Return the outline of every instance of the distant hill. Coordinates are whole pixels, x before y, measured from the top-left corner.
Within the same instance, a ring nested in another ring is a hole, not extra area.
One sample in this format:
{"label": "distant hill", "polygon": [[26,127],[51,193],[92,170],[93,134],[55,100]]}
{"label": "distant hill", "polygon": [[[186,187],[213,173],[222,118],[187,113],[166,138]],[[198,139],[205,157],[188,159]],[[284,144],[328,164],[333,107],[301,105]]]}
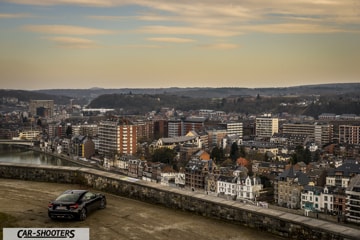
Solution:
{"label": "distant hill", "polygon": [[80,98],[93,99],[104,94],[147,94],[151,95],[158,94],[167,94],[197,98],[222,98],[234,95],[241,96],[255,96],[259,94],[263,96],[282,96],[305,95],[328,95],[360,92],[360,83],[341,83],[337,84],[331,84],[309,85],[280,88],[232,88],[228,87],[220,88],[211,88],[207,87],[201,88],[179,88],[175,87],[169,88],[133,88],[111,89],[98,88],[84,89],[59,89],[37,90],[36,92],[54,95],[66,96],[79,99]]}
{"label": "distant hill", "polygon": [[156,88],[152,89],[144,88],[106,89],[101,88],[81,89],[53,89],[32,91],[12,90],[0,90],[1,97],[16,97],[22,101],[28,101],[31,99],[50,99],[54,100],[56,104],[68,104],[72,98],[74,104],[86,105],[93,108],[114,108],[120,110],[124,113],[135,114],[140,114],[154,110],[159,110],[163,107],[173,108],[181,110],[208,109],[219,110],[228,112],[249,113],[253,114],[262,113],[281,113],[286,112],[290,113],[307,115],[316,117],[322,113],[333,113],[337,114],[350,113],[360,115],[360,83],[345,83],[339,84],[306,85],[282,88],[178,88]]}
{"label": "distant hill", "polygon": [[53,100],[57,104],[67,104],[69,103],[71,98],[67,96],[55,95],[44,93],[34,91],[16,90],[1,90],[0,88],[0,96],[3,97],[13,97],[18,98],[19,101],[29,102],[31,100]]}
{"label": "distant hill", "polygon": [[349,114],[355,114],[360,115],[360,97],[358,93],[354,94],[330,94],[322,96],[315,96],[311,95],[307,96],[263,96],[259,94],[255,96],[231,96],[223,98],[190,98],[192,97],[164,94],[149,95],[147,94],[134,94],[108,94],[102,95],[94,99],[88,106],[92,108],[113,108],[119,110],[123,113],[128,114],[140,114],[155,110],[158,111],[163,107],[186,111],[202,109],[209,109],[228,112],[233,112],[249,114],[274,113],[272,114],[289,113],[299,115],[307,115],[316,118],[322,113]]}

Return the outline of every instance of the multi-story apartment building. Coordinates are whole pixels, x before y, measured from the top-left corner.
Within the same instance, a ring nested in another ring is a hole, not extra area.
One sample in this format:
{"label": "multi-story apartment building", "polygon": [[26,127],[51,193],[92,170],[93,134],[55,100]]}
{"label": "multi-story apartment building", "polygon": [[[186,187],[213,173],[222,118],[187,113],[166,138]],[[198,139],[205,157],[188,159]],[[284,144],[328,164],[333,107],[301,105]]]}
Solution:
{"label": "multi-story apartment building", "polygon": [[52,118],[54,114],[54,100],[30,100],[29,107],[29,112],[30,112],[32,116],[38,116],[46,118]]}
{"label": "multi-story apartment building", "polygon": [[204,191],[207,189],[206,182],[206,178],[209,174],[213,174],[218,173],[218,169],[216,165],[213,160],[209,160],[191,159],[187,164],[185,168],[185,186],[189,188],[194,191],[195,190],[199,190]]}
{"label": "multi-story apartment building", "polygon": [[80,130],[79,134],[82,135],[86,136],[93,137],[98,135],[98,125],[96,124],[84,124],[80,125]]}
{"label": "multi-story apartment building", "polygon": [[136,120],[138,121],[134,122],[134,126],[135,124],[137,128],[137,139],[147,139],[145,140],[153,139],[154,135],[153,129],[154,129],[153,123],[152,121],[144,120]]}
{"label": "multi-story apartment building", "polygon": [[154,120],[153,125],[154,131],[153,129],[154,138],[157,139],[165,137],[168,137],[168,121],[163,119],[159,119],[161,120]]}
{"label": "multi-story apartment building", "polygon": [[304,209],[308,211],[319,212],[333,212],[333,193],[326,187],[322,187],[314,186],[306,185],[308,186],[304,186],[303,190],[301,192],[301,209]]}
{"label": "multi-story apartment building", "polygon": [[15,137],[22,140],[34,140],[38,138],[41,133],[41,131],[39,130],[23,130],[25,131],[20,132],[18,137]]}
{"label": "multi-story apartment building", "polygon": [[282,134],[288,139],[289,139],[288,143],[292,143],[294,145],[303,145],[307,143],[305,142],[314,142],[314,134],[315,130],[314,128],[314,124],[298,123],[284,123],[282,126]]}
{"label": "multi-story apartment building", "polygon": [[113,156],[117,154],[125,154],[132,155],[136,153],[137,145],[137,130],[136,126],[129,121],[125,119],[115,119],[113,120],[100,122],[98,131],[99,137],[99,153],[105,156]]}
{"label": "multi-story apartment building", "polygon": [[313,141],[314,139],[314,124],[296,123],[284,123],[282,126],[282,132],[283,134],[300,135],[304,135],[309,136]]}
{"label": "multi-story apartment building", "polygon": [[250,178],[248,175],[245,180],[241,182],[237,185],[237,199],[241,200],[244,199],[255,201],[256,201],[257,198],[260,197],[260,193],[263,189],[263,185],[261,183],[260,178],[255,178],[257,177]]}
{"label": "multi-story apartment building", "polygon": [[347,188],[351,177],[356,176],[354,175],[360,174],[360,164],[352,163],[344,163],[339,167],[335,169],[330,169],[326,178],[326,185],[329,186],[334,186],[338,187]]}
{"label": "multi-story apartment building", "polygon": [[359,126],[351,125],[340,125],[339,128],[339,143],[346,144],[350,144],[359,145],[360,143],[360,124]]}
{"label": "multi-story apartment building", "polygon": [[187,117],[183,122],[182,136],[183,135],[184,135],[191,131],[198,131],[202,129],[205,125],[205,122],[206,118],[204,117]]}
{"label": "multi-story apartment building", "polygon": [[217,180],[217,193],[220,197],[222,195],[229,196],[233,198],[235,198],[237,195],[237,186],[238,182],[237,177],[231,176],[219,176],[219,177]]}
{"label": "multi-story apartment building", "polygon": [[333,141],[333,125],[331,124],[315,124],[314,135],[314,140],[316,145],[322,146],[329,143]]}
{"label": "multi-story apartment building", "polygon": [[182,126],[183,122],[179,119],[170,119],[172,120],[168,120],[168,134],[167,134],[169,138],[177,137],[182,136]]}
{"label": "multi-story apartment building", "polygon": [[274,182],[274,199],[276,203],[280,206],[296,209],[301,208],[301,192],[305,186],[309,184],[309,178],[303,173],[299,171],[295,172],[293,166],[286,170],[277,177]]}
{"label": "multi-story apartment building", "polygon": [[129,159],[128,164],[128,176],[136,178],[140,178],[141,179],[143,175],[144,162],[139,159]]}
{"label": "multi-story apartment building", "polygon": [[95,144],[89,137],[80,135],[77,135],[71,138],[71,146],[72,154],[79,157],[85,158],[89,158],[95,154]]}
{"label": "multi-story apartment building", "polygon": [[224,126],[226,130],[228,135],[232,135],[234,134],[238,136],[241,140],[243,137],[243,123],[241,122],[226,122],[224,123],[219,124],[223,126]]}
{"label": "multi-story apartment building", "polygon": [[260,192],[262,191],[263,187],[261,183],[260,178],[255,177],[251,177],[247,175],[247,168],[242,167],[233,172],[233,176],[226,176],[220,175],[217,180],[217,196],[226,196],[243,201],[249,200],[252,201],[256,201],[256,198],[260,196]]}
{"label": "multi-story apartment building", "polygon": [[359,174],[352,178],[346,191],[347,196],[346,211],[346,220],[350,222],[360,223],[360,176]]}
{"label": "multi-story apartment building", "polygon": [[208,145],[210,148],[215,146],[219,147],[222,146],[222,141],[227,134],[227,130],[221,127],[216,128],[208,129],[207,128],[208,138]]}
{"label": "multi-story apartment building", "polygon": [[256,136],[262,138],[270,138],[274,133],[278,133],[279,129],[279,120],[278,118],[268,117],[257,117],[255,122]]}
{"label": "multi-story apartment building", "polygon": [[329,124],[322,124],[314,123],[316,124],[292,123],[287,123],[282,125],[282,133],[284,134],[288,134],[298,136],[307,136],[307,141],[310,141],[315,143],[320,146],[322,146],[330,142],[332,142],[333,136],[333,125]]}

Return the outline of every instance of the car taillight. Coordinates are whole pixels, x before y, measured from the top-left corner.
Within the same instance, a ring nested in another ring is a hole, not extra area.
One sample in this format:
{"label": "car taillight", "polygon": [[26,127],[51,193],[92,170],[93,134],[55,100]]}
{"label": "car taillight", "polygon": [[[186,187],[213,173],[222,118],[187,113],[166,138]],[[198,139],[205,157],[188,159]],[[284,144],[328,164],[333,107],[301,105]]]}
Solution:
{"label": "car taillight", "polygon": [[75,205],[70,205],[70,208],[73,209],[77,209],[78,208],[78,204],[73,204]]}
{"label": "car taillight", "polygon": [[53,204],[51,203],[49,203],[48,206],[48,208],[53,208]]}

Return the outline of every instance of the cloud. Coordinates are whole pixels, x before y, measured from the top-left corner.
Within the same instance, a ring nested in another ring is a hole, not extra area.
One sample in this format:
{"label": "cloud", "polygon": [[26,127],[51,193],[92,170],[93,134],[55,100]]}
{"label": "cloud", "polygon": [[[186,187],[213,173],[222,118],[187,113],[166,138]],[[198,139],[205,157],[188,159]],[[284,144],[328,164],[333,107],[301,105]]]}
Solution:
{"label": "cloud", "polygon": [[0,13],[0,19],[4,18],[3,19],[9,18],[7,19],[20,18],[28,18],[33,16],[31,14],[23,13]]}
{"label": "cloud", "polygon": [[122,45],[117,47],[122,48],[132,48],[137,49],[141,48],[150,49],[155,49],[164,48],[163,46],[157,45],[141,44],[132,44],[130,45]]}
{"label": "cloud", "polygon": [[243,31],[256,32],[270,33],[281,34],[286,34],[290,33],[292,34],[313,33],[328,33],[343,32],[344,30],[337,28],[333,26],[327,26],[316,24],[312,24],[292,23],[282,23],[278,24],[270,24],[254,25],[250,25],[242,27]]}
{"label": "cloud", "polygon": [[63,48],[73,48],[84,49],[93,48],[97,47],[97,44],[92,40],[82,38],[66,37],[59,36],[57,37],[46,37],[45,39],[52,41],[56,43],[56,46]]}
{"label": "cloud", "polygon": [[147,38],[147,40],[152,41],[159,42],[176,43],[186,43],[193,42],[196,40],[185,38],[180,38],[164,37],[161,37],[157,38]]}
{"label": "cloud", "polygon": [[203,35],[208,36],[223,37],[227,37],[239,35],[242,33],[236,30],[224,29],[210,28],[194,26],[195,27],[190,27],[184,26],[186,27],[178,26],[164,26],[158,25],[156,26],[146,26],[139,29],[138,30],[139,32],[155,34],[161,34],[182,35]]}
{"label": "cloud", "polygon": [[46,34],[69,35],[100,35],[116,33],[114,31],[101,29],[83,27],[68,25],[27,25],[23,27],[23,28],[28,31],[34,32],[38,32]]}
{"label": "cloud", "polygon": [[103,20],[108,20],[115,21],[122,20],[120,21],[125,20],[129,20],[134,19],[133,17],[125,16],[114,16],[98,15],[93,15],[95,16],[90,16],[88,17],[92,19]]}
{"label": "cloud", "polygon": [[221,49],[225,50],[230,49],[234,49],[239,48],[239,45],[235,44],[227,43],[216,43],[214,44],[207,44],[197,45],[201,48],[212,49]]}
{"label": "cloud", "polygon": [[65,5],[77,5],[84,6],[103,7],[108,7],[115,6],[113,5],[118,3],[115,3],[120,1],[104,0],[5,0],[8,2],[17,4],[30,5],[44,6]]}
{"label": "cloud", "polygon": [[[140,32],[149,33],[153,30],[155,34],[164,34],[169,30],[171,35],[178,33],[219,37],[229,37],[250,32],[293,33],[317,33],[346,31],[351,32],[360,25],[360,4],[359,0],[299,0],[295,1],[281,0],[267,1],[269,0],[235,0],[226,3],[213,0],[199,0],[195,2],[187,0],[180,1],[170,0],[69,0],[7,0],[7,2],[28,5],[64,5],[85,6],[106,8],[124,6],[133,6],[129,16],[89,16],[92,18],[100,20],[122,20],[160,22],[162,26],[150,26],[144,25],[138,29]],[[291,26],[300,27],[296,30],[286,26]],[[270,28],[264,29],[265,25]],[[280,30],[275,27],[280,27]]]}

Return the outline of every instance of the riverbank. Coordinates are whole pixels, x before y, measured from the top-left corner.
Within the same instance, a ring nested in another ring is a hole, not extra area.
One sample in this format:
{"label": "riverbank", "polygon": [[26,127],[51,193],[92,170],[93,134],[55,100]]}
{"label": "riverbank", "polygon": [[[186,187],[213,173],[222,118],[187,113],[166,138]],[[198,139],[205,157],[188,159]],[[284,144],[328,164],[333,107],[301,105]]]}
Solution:
{"label": "riverbank", "polygon": [[39,153],[47,155],[64,160],[72,163],[76,165],[92,168],[99,169],[103,169],[100,165],[86,161],[78,159],[75,159],[71,157],[64,154],[52,153],[53,152],[43,151],[41,150],[37,147],[31,147],[29,149]]}

